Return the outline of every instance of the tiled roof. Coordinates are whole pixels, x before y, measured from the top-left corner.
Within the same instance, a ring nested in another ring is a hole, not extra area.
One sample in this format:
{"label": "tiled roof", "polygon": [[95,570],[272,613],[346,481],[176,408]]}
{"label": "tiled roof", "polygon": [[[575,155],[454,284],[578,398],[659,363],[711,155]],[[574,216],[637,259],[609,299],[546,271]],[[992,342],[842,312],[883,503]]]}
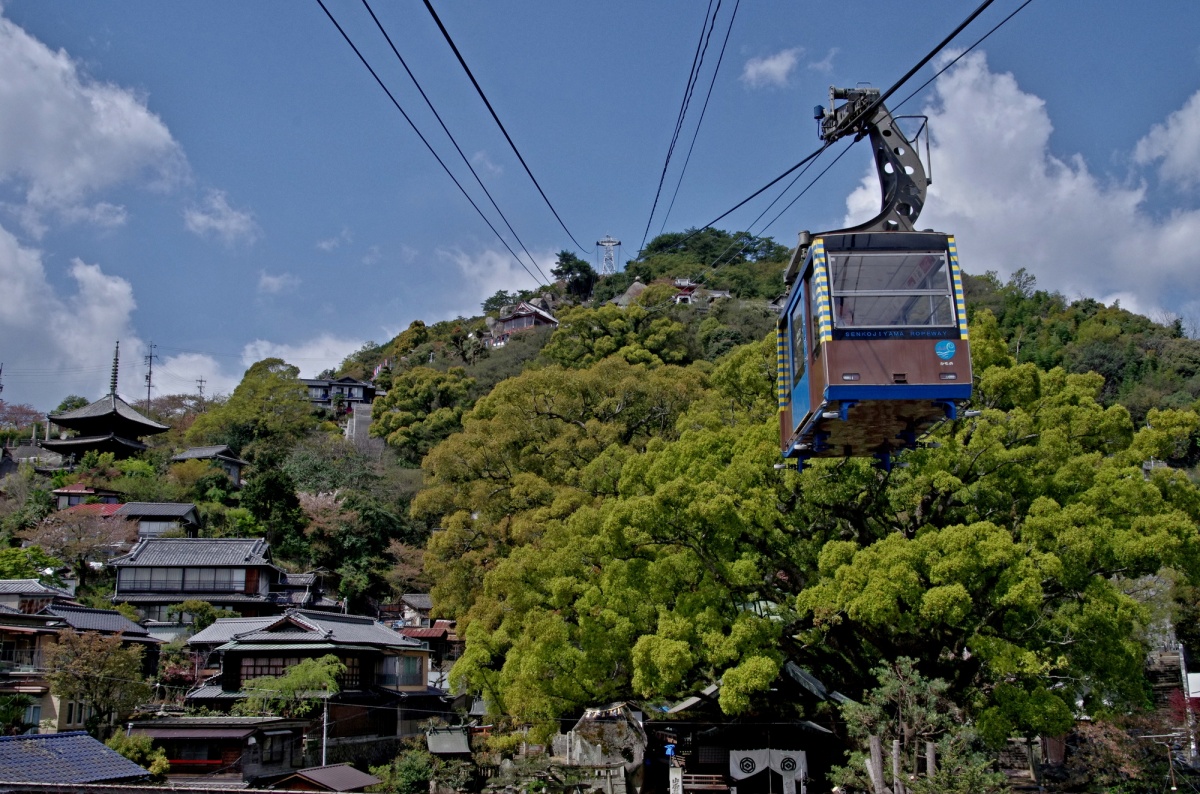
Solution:
{"label": "tiled roof", "polygon": [[90,504],[83,504],[73,505],[62,510],[63,513],[76,513],[90,515],[94,514],[104,517],[116,516],[125,505],[113,503],[92,503]]}
{"label": "tiled roof", "polygon": [[130,502],[119,506],[119,510],[116,515],[129,518],[152,518],[156,517],[171,518],[185,518],[196,510],[195,505],[190,503],[164,503],[142,502]]}
{"label": "tiled roof", "polygon": [[423,639],[441,638],[446,636],[448,629],[442,628],[403,627],[397,630],[403,635],[409,637]]}
{"label": "tiled roof", "polygon": [[64,605],[52,605],[45,608],[43,612],[60,618],[77,631],[95,631],[103,633],[121,633],[126,637],[132,639],[149,639],[149,633],[145,628],[127,618],[116,611]]}
{"label": "tiled roof", "polygon": [[418,593],[405,594],[401,596],[401,602],[415,609],[428,611],[432,609],[432,602],[430,594]]}
{"label": "tiled roof", "polygon": [[265,626],[248,628],[231,636],[231,643],[240,646],[253,646],[264,644],[330,642],[342,645],[362,645],[390,647],[422,648],[424,644],[395,632],[370,617],[316,612],[291,609]]}
{"label": "tiled roof", "polygon": [[172,457],[170,462],[178,462],[195,459],[202,460],[218,459],[247,466],[247,462],[236,457],[228,445],[210,445],[212,446],[192,447]]}
{"label": "tiled roof", "polygon": [[110,394],[86,406],[60,414],[49,415],[50,422],[66,427],[76,421],[98,418],[114,414],[122,418],[144,426],[147,433],[167,431],[171,428],[153,421],[142,415],[119,397],[114,394]]}
{"label": "tiled roof", "polygon": [[0,737],[0,781],[74,784],[142,779],[149,776],[147,770],[128,760],[84,732],[80,732]]}
{"label": "tiled roof", "polygon": [[116,567],[139,566],[177,567],[182,566],[249,566],[270,564],[268,543],[262,539],[216,538],[146,538],[138,542],[128,555],[112,559],[111,564]]}
{"label": "tiled roof", "polygon": [[379,784],[383,781],[375,776],[358,770],[346,763],[307,768],[298,770],[279,784],[283,788],[290,788],[283,784],[298,778],[308,781],[326,790],[335,791],[352,791]]}
{"label": "tiled roof", "polygon": [[292,586],[311,586],[315,581],[316,577],[316,573],[284,573],[282,579],[281,584]]}
{"label": "tiled roof", "polygon": [[231,640],[235,634],[258,630],[277,621],[277,616],[262,617],[219,618],[211,625],[196,633],[188,640],[189,644],[201,645],[222,644]]}
{"label": "tiled roof", "polygon": [[65,597],[69,597],[65,591],[43,584],[35,579],[9,579],[0,581],[0,594],[37,595]]}

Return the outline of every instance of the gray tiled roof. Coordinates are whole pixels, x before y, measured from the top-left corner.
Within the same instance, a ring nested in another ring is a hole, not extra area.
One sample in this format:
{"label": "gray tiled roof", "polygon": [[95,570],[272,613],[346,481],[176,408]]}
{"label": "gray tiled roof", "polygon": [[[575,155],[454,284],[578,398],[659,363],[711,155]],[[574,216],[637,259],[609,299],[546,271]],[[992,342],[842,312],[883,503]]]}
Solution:
{"label": "gray tiled roof", "polygon": [[262,539],[216,538],[147,538],[139,541],[127,555],[113,559],[110,564],[116,567],[139,566],[175,567],[182,566],[250,566],[270,564],[268,543]]}
{"label": "gray tiled roof", "polygon": [[428,611],[432,609],[432,600],[430,594],[418,593],[409,593],[401,596],[401,601],[415,609]]}
{"label": "gray tiled roof", "polygon": [[342,645],[350,644],[388,647],[425,648],[423,643],[404,636],[369,617],[298,610],[293,609],[278,617],[267,625],[247,627],[240,632],[231,633],[230,641],[238,645],[252,646],[262,644],[330,642]]}
{"label": "gray tiled roof", "polygon": [[239,460],[228,445],[209,445],[211,446],[192,447],[174,456],[169,460],[176,462],[194,459],[201,460],[220,459],[248,466],[247,461]]}
{"label": "gray tiled roof", "polygon": [[104,745],[84,732],[65,733],[0,737],[0,780],[12,782],[61,783],[84,783],[142,779],[148,777],[147,771]]}
{"label": "gray tiled roof", "polygon": [[113,515],[126,518],[152,518],[156,517],[169,518],[187,518],[189,513],[194,513],[196,509],[195,505],[191,503],[128,502],[122,505]]}
{"label": "gray tiled roof", "polygon": [[49,415],[50,421],[65,426],[72,421],[91,419],[114,414],[128,420],[155,429],[158,433],[171,429],[166,426],[149,419],[138,412],[118,396],[110,394],[86,406],[60,414]]}
{"label": "gray tiled roof", "polygon": [[149,633],[145,628],[130,620],[116,611],[64,605],[50,605],[42,613],[59,617],[75,630],[82,631],[95,631],[105,633],[121,633],[126,637],[132,639],[149,639]]}
{"label": "gray tiled roof", "polygon": [[214,644],[222,644],[231,640],[235,634],[258,630],[277,621],[279,616],[269,616],[265,617],[218,618],[214,623],[195,634],[188,640],[189,644],[207,645]]}
{"label": "gray tiled roof", "polygon": [[67,593],[60,589],[45,585],[35,579],[9,579],[0,581],[0,594],[33,595],[38,595],[52,597],[69,597]]}

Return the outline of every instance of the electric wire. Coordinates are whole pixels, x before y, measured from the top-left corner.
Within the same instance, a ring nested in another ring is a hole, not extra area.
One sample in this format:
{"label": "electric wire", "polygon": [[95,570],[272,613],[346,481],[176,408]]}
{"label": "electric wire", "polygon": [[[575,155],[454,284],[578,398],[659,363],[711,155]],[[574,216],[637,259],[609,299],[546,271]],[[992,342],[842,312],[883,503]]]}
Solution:
{"label": "electric wire", "polygon": [[429,0],[424,0],[424,4],[470,80],[486,107],[536,188],[556,219],[580,252],[587,252],[570,231],[540,185],[506,129],[497,114],[446,28]]}
{"label": "electric wire", "polygon": [[423,143],[459,189],[467,200],[522,268],[538,283],[542,283],[519,257],[467,192],[408,115],[395,97],[326,6],[323,0],[317,0],[318,4],[359,59]]}
{"label": "electric wire", "polygon": [[683,123],[703,58],[720,6],[720,0],[717,0],[716,11],[713,11],[712,0],[709,1],[697,46],[672,135],[664,161],[651,209],[639,248],[639,253],[643,250],[657,207],[666,175]]}
{"label": "electric wire", "polygon": [[738,10],[740,6],[740,0],[736,0],[713,72],[703,105],[692,136],[684,162],[681,168],[677,182],[660,227],[660,234],[663,233],[679,191],[693,152],[695,144],[709,104],[714,86],[719,72]]}
{"label": "electric wire", "polygon": [[[868,117],[918,71],[922,68],[953,40],[966,27],[995,1],[985,0],[948,35],[923,57],[886,91],[854,117],[844,126],[848,128],[856,125],[861,120]],[[800,167],[828,147],[828,142],[821,148],[768,183],[734,206],[700,228],[695,230],[693,234],[710,227],[758,196]]]}
{"label": "electric wire", "polygon": [[504,214],[452,134],[401,54],[371,7],[368,0],[362,0],[363,4],[391,49],[443,130],[478,184],[517,242],[546,282],[550,281]]}

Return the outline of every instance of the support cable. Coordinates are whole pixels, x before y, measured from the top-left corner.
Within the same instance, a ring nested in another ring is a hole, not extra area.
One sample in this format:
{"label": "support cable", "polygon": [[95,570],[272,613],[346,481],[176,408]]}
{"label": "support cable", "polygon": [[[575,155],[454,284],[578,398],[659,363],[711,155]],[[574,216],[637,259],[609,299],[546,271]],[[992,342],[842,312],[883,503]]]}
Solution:
{"label": "support cable", "polygon": [[515,239],[545,281],[550,281],[540,267],[500,208],[450,131],[431,101],[384,28],[367,0],[362,0],[363,4],[396,57],[410,78],[428,107],[449,139],[476,181]]}
{"label": "support cable", "polygon": [[405,111],[361,52],[324,4],[323,0],[317,0],[319,5],[369,72],[410,126],[472,206],[521,267],[540,285],[545,286],[513,250],[457,179]]}
{"label": "support cable", "polygon": [[587,251],[578,241],[568,228],[538,182],[501,121],[447,30],[429,0],[424,0],[424,4],[484,103],[529,177],[533,182],[539,193],[563,229],[581,253]]}

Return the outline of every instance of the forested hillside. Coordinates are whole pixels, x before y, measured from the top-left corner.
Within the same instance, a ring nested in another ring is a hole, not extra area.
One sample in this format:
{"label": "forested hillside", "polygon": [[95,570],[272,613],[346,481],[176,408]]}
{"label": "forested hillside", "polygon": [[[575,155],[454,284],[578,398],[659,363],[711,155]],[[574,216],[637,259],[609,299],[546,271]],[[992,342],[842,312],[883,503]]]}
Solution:
{"label": "forested hillside", "polygon": [[[1005,282],[990,273],[967,278],[977,414],[944,424],[889,471],[862,459],[815,461],[802,472],[778,468],[772,299],[789,252],[771,241],[711,231],[661,236],[620,275],[595,280],[593,298],[552,294],[559,326],[516,334],[501,348],[479,344],[488,323],[527,295],[494,295],[482,316],[428,325],[418,321],[387,344],[369,344],[330,374],[364,377],[381,367],[371,433],[387,446],[373,452],[342,441],[335,417],[312,414],[294,368],[276,359],[254,364],[231,396],[170,415],[174,429],[138,465],[93,459],[54,484],[80,479],[199,503],[208,535],[265,535],[282,561],[298,570],[322,570],[357,612],[411,590],[432,593],[435,614],[456,620],[467,645],[451,681],[542,739],[585,707],[625,699],[667,705],[719,681],[719,709],[729,717],[837,719],[830,706],[782,702],[772,691],[787,661],[857,700],[876,685],[879,665],[907,658],[963,715],[975,746],[1002,747],[1009,738],[1063,734],[1081,713],[1119,723],[1149,706],[1145,651],[1171,635],[1174,615],[1192,614],[1200,577],[1200,496],[1194,467],[1200,459],[1200,342],[1186,338],[1180,321],[1156,322],[1119,308],[1041,291],[1024,271]],[[244,488],[237,492],[198,467],[166,464],[173,446],[226,443],[254,465]],[[6,485],[4,536],[15,545],[39,524],[46,485],[20,474]],[[676,277],[733,293],[702,307],[674,304]],[[625,309],[610,302],[638,278],[648,288]]]}

